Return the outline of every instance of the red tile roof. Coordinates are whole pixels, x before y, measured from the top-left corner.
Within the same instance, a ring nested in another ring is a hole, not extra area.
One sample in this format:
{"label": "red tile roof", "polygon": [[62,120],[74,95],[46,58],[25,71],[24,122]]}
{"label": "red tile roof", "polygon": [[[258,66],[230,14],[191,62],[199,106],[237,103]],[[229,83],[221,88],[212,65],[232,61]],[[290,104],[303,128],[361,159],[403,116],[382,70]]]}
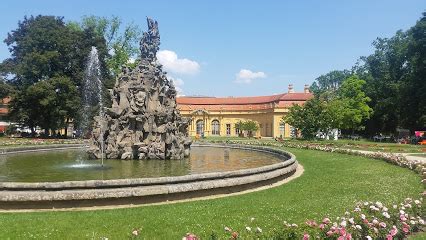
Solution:
{"label": "red tile roof", "polygon": [[0,114],[4,114],[5,115],[9,113],[8,108],[0,108]]}
{"label": "red tile roof", "polygon": [[273,103],[277,103],[281,101],[306,101],[314,96],[310,93],[283,93],[285,94],[280,94],[268,96],[244,97],[228,97],[224,98],[206,97],[178,97],[176,102],[180,105],[239,105],[260,104]]}
{"label": "red tile roof", "polygon": [[273,109],[274,107],[281,108],[286,108],[291,107],[293,103],[296,104],[303,104],[307,100],[313,97],[313,94],[309,93],[283,93],[285,94],[280,94],[268,96],[244,97],[228,97],[224,98],[206,97],[178,97],[177,102],[179,110],[188,111],[192,111],[202,109],[209,111],[237,111],[264,110]]}

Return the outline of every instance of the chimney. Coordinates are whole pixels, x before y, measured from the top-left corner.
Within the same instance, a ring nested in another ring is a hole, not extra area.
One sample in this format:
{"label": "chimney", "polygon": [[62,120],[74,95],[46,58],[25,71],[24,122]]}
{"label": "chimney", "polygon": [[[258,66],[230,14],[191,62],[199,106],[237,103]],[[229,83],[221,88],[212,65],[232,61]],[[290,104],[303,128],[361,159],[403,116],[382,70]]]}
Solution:
{"label": "chimney", "polygon": [[293,84],[289,84],[288,87],[288,93],[294,93],[294,91]]}
{"label": "chimney", "polygon": [[305,84],[304,87],[304,93],[310,93],[309,87],[311,87],[307,84]]}

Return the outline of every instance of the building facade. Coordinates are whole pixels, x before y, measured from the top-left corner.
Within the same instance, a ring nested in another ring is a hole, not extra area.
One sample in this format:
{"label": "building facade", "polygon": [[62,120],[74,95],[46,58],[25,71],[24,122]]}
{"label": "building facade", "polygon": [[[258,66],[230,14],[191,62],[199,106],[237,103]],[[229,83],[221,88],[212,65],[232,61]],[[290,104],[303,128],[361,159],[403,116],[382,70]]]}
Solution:
{"label": "building facade", "polygon": [[314,96],[309,91],[309,86],[305,85],[304,92],[298,93],[294,92],[292,85],[289,85],[288,92],[280,94],[268,96],[244,97],[228,97],[224,98],[206,97],[177,97],[178,108],[183,116],[191,119],[188,132],[190,136],[238,136],[240,132],[237,125],[239,121],[251,120],[257,122],[259,126],[259,130],[254,135],[258,137],[290,137],[296,132],[289,124],[282,122],[282,117],[285,116],[289,109],[294,104],[302,104]]}
{"label": "building facade", "polygon": [[10,97],[7,97],[0,100],[0,133],[5,133],[6,130],[9,125],[10,125],[8,116],[9,110]]}
{"label": "building facade", "polygon": [[[309,86],[305,85],[304,92],[295,93],[293,89],[293,85],[289,85],[288,92],[269,96],[241,97],[228,97],[224,98],[206,97],[178,97],[177,102],[178,108],[183,116],[191,119],[188,129],[190,136],[228,136],[232,137],[239,136],[240,132],[237,126],[238,121],[252,120],[258,123],[259,130],[253,135],[259,137],[290,137],[295,134],[295,130],[289,124],[282,122],[282,117],[286,115],[290,107],[294,104],[302,104],[314,96],[309,91]],[[4,98],[0,103],[0,133],[5,131],[9,123],[7,119],[10,98]],[[72,124],[70,124],[67,134],[70,138],[73,133]],[[60,130],[61,135],[65,135],[65,129]]]}

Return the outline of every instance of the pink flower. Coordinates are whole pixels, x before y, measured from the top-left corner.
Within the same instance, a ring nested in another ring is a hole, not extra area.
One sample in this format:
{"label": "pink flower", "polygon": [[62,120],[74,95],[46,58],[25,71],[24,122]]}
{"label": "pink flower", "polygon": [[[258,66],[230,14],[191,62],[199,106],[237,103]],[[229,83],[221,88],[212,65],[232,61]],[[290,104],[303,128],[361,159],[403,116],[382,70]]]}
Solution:
{"label": "pink flower", "polygon": [[195,235],[191,233],[187,233],[186,236],[183,237],[182,240],[198,240],[198,237]]}
{"label": "pink flower", "polygon": [[325,227],[325,224],[320,224],[319,227],[322,231]]}
{"label": "pink flower", "polygon": [[408,219],[404,216],[406,215],[401,214],[400,217],[401,222],[402,221],[406,221]]}
{"label": "pink flower", "polygon": [[331,230],[327,232],[326,235],[329,236],[333,235],[333,232]]}
{"label": "pink flower", "polygon": [[391,236],[395,236],[398,232],[398,228],[397,230],[396,226],[393,226],[391,230],[390,229],[390,234]]}
{"label": "pink flower", "polygon": [[308,225],[312,227],[316,227],[317,225],[317,223],[313,220],[309,220],[305,223]]}
{"label": "pink flower", "polygon": [[380,222],[379,226],[383,228],[386,228],[386,223],[382,222]]}
{"label": "pink flower", "polygon": [[346,231],[345,228],[341,228],[339,232],[340,235],[342,236],[346,235]]}
{"label": "pink flower", "polygon": [[386,236],[386,240],[393,240],[393,235],[389,234]]}
{"label": "pink flower", "polygon": [[322,222],[325,224],[329,224],[330,223],[330,219],[328,218],[324,218]]}
{"label": "pink flower", "polygon": [[351,240],[352,238],[352,237],[350,233],[349,232],[346,236],[346,240]]}
{"label": "pink flower", "polygon": [[402,229],[405,234],[409,233],[409,228],[405,227],[402,228],[404,229]]}
{"label": "pink flower", "polygon": [[410,227],[406,222],[402,222],[402,225],[407,228],[411,228]]}
{"label": "pink flower", "polygon": [[309,240],[310,236],[309,234],[305,233],[303,236],[303,240]]}
{"label": "pink flower", "polygon": [[345,240],[344,236],[340,236],[339,235],[338,240]]}

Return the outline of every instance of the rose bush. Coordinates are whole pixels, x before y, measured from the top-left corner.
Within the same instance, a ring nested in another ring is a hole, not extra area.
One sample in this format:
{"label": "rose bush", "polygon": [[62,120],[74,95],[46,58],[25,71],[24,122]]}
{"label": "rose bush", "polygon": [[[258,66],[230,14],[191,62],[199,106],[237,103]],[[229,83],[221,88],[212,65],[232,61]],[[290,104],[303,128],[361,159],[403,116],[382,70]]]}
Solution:
{"label": "rose bush", "polygon": [[[422,198],[414,200],[410,198],[406,198],[402,203],[390,206],[386,206],[380,202],[358,202],[353,210],[345,212],[343,216],[337,217],[332,220],[329,216],[317,221],[313,220],[307,220],[304,224],[300,225],[284,221],[282,226],[265,233],[259,226],[254,227],[248,226],[238,231],[228,226],[224,227],[224,231],[228,239],[301,239],[305,240],[314,239],[340,240],[363,239],[381,239],[385,240],[404,239],[411,234],[420,231],[425,226],[425,222],[422,216]],[[184,240],[198,239],[193,233],[184,236]],[[211,240],[218,238],[214,232],[210,237]]]}

